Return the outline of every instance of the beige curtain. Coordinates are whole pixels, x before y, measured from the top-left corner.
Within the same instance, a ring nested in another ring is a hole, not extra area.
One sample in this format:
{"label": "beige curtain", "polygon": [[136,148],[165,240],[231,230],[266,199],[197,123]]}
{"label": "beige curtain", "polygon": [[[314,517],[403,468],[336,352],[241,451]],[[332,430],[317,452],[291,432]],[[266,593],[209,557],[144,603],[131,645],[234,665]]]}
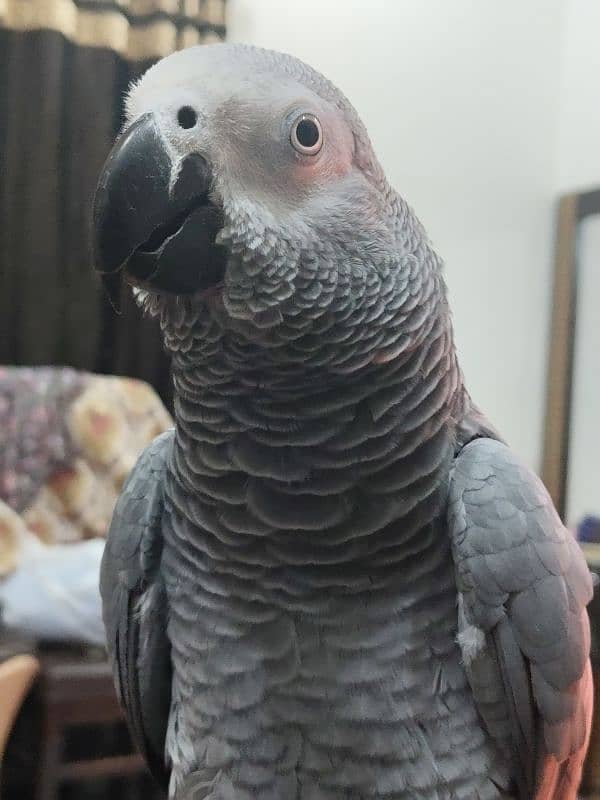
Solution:
{"label": "beige curtain", "polygon": [[162,57],[177,49],[220,39],[224,36],[225,0],[83,0],[0,0],[0,26],[20,31],[46,29],[56,31],[81,46],[109,48],[130,60],[138,61]]}

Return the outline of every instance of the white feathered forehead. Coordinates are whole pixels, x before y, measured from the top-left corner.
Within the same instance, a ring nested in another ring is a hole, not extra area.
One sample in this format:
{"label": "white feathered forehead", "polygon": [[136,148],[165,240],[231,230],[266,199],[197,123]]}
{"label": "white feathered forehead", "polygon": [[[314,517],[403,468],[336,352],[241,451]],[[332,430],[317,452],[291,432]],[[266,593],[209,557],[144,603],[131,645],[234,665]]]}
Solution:
{"label": "white feathered forehead", "polygon": [[295,83],[308,89],[342,113],[355,138],[357,162],[367,173],[379,178],[383,177],[378,163],[374,156],[367,130],[352,104],[334,84],[312,67],[290,55],[242,44],[211,44],[192,47],[172,54],[151,67],[140,79],[131,86],[126,99],[127,119],[131,121],[152,105],[152,98],[166,91],[173,94],[183,93],[193,85],[204,84],[206,91],[217,101],[225,101],[233,94],[240,95],[252,87],[261,92]]}
{"label": "white feathered forehead", "polygon": [[209,45],[199,45],[176,52],[159,61],[131,86],[127,98],[128,107],[137,103],[140,96],[166,89],[175,90],[190,86],[190,80],[203,82],[208,87],[212,86],[215,93],[226,95],[230,89],[238,86],[261,85],[265,81],[275,85],[278,79],[283,83],[292,80],[308,88],[343,112],[349,121],[364,127],[353,106],[337,87],[315,69],[290,55],[247,45],[218,43]]}

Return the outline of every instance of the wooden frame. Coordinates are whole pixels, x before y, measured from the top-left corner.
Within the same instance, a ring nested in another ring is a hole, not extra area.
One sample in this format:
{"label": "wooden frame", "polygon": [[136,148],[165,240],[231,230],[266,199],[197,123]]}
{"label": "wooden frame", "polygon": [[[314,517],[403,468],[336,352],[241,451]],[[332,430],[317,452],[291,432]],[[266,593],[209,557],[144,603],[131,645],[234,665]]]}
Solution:
{"label": "wooden frame", "polygon": [[574,356],[577,316],[577,299],[578,269],[577,246],[579,226],[586,217],[600,214],[600,188],[589,191],[561,196],[558,209],[552,320],[550,343],[542,472],[542,477],[560,515],[564,520],[566,509],[570,432],[570,416],[573,387]]}

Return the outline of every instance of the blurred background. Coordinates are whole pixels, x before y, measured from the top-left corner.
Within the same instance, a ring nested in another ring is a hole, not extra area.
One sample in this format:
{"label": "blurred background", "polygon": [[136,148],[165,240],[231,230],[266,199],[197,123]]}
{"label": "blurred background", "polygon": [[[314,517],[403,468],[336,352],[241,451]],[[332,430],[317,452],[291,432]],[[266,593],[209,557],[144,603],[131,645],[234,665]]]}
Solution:
{"label": "blurred background", "polygon": [[[323,72],[348,95],[365,122],[391,182],[416,210],[445,263],[460,358],[470,393],[516,451],[542,475],[563,518],[584,543],[590,564],[600,563],[600,427],[597,416],[600,387],[600,269],[600,3],[592,0],[249,0],[0,0],[0,365],[0,597],[4,621],[0,639],[0,736],[2,797],[151,796],[139,759],[131,752],[104,659],[96,586],[101,543],[122,481],[145,443],[171,424],[169,369],[155,324],[141,318],[130,297],[123,296],[123,315],[117,316],[103,295],[90,266],[90,209],[96,178],[122,122],[122,100],[128,84],[157,59],[183,46],[229,39],[291,52]],[[587,797],[600,796],[600,750],[594,737],[586,777]]]}

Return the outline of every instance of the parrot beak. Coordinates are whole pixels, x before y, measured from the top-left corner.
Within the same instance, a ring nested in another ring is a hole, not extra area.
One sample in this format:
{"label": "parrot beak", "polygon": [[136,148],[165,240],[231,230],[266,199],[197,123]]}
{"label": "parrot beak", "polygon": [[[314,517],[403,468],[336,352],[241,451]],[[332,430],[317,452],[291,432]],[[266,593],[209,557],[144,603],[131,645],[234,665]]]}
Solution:
{"label": "parrot beak", "polygon": [[117,140],[103,168],[95,194],[93,216],[94,267],[101,275],[113,305],[117,305],[123,273],[130,283],[153,291],[177,294],[188,294],[214,289],[223,281],[226,256],[225,249],[214,242],[223,223],[221,210],[208,199],[213,176],[206,159],[195,152],[181,161],[174,182],[172,178],[173,165],[157,130],[154,116],[147,114],[140,118]]}

